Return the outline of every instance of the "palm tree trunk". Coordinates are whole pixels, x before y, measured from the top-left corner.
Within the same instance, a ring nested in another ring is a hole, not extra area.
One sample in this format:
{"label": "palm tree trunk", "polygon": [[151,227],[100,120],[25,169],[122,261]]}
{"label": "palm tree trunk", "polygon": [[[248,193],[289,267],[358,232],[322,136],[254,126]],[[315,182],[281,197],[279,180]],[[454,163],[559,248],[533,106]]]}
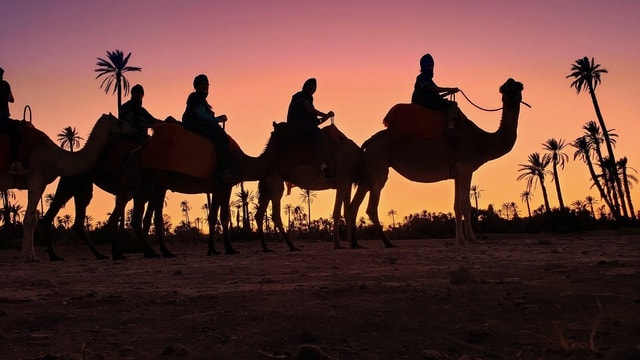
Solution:
{"label": "palm tree trunk", "polygon": [[545,185],[543,179],[540,179],[541,188],[542,190],[545,207],[546,211],[544,212],[549,213],[551,212],[551,210],[548,198],[547,190]]}
{"label": "palm tree trunk", "polygon": [[530,203],[528,198],[527,197],[526,202],[528,212],[528,216],[531,217]]}
{"label": "palm tree trunk", "polygon": [[[599,192],[601,197],[609,208],[614,217],[616,216],[615,208],[609,197],[602,186],[599,180],[589,156],[585,157],[589,171],[593,182]],[[592,209],[592,213],[594,213],[593,208]],[[595,213],[594,216],[595,219]]]}
{"label": "palm tree trunk", "polygon": [[553,163],[553,171],[555,186],[559,202],[559,206],[561,211],[564,211],[565,208],[562,195],[557,168],[557,163],[555,160]]}
{"label": "palm tree trunk", "polygon": [[[595,91],[592,81],[587,82],[589,91],[597,118],[601,127],[610,159],[614,162],[614,165],[617,169],[617,165],[615,165],[615,157],[612,145],[607,128],[604,121],[595,93]],[[622,191],[622,187],[621,182],[618,176],[615,176],[615,187],[620,191]],[[618,208],[616,213],[619,218],[620,216],[620,208]],[[617,174],[617,170],[613,173]]]}
{"label": "palm tree trunk", "polygon": [[637,219],[635,213],[634,207],[633,207],[631,199],[631,195],[629,185],[627,174],[626,167],[622,167],[622,169],[623,181],[628,204],[631,215],[632,220],[635,222]]}

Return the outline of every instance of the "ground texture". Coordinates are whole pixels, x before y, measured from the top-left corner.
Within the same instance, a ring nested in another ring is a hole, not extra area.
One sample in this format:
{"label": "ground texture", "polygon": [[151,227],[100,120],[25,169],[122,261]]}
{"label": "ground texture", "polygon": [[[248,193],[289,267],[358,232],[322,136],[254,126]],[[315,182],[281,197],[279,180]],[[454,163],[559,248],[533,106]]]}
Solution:
{"label": "ground texture", "polygon": [[256,242],[235,242],[239,255],[206,256],[206,244],[173,245],[177,259],[142,259],[137,253],[122,261],[94,260],[84,247],[59,247],[64,262],[43,261],[35,264],[20,263],[18,250],[0,250],[0,359],[320,359],[324,355],[332,359],[640,359],[640,233],[628,230],[570,235],[484,235],[484,244],[459,247],[445,245],[442,240],[396,240],[397,248],[385,249],[379,241],[363,241],[364,250],[333,250],[331,243],[297,241],[302,251],[289,253],[283,243],[270,243],[274,253],[262,254]]}

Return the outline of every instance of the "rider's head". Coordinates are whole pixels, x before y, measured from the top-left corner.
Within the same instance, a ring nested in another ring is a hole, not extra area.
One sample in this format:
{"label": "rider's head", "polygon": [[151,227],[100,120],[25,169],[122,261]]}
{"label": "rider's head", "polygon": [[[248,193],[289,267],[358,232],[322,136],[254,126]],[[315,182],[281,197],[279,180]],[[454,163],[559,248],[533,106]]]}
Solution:
{"label": "rider's head", "polygon": [[426,53],[428,54],[423,55],[421,59],[420,60],[420,65],[421,71],[426,71],[430,70],[433,71],[434,66],[434,62],[433,58],[430,54]]}
{"label": "rider's head", "polygon": [[302,89],[307,92],[311,94],[315,93],[315,92],[317,88],[317,82],[315,78],[309,78],[304,82],[303,87]]}
{"label": "rider's head", "polygon": [[131,89],[131,94],[132,96],[137,95],[144,95],[144,88],[139,84],[135,84]]}
{"label": "rider's head", "polygon": [[193,82],[193,86],[196,91],[208,94],[209,84],[208,77],[204,74],[199,74],[194,78]]}

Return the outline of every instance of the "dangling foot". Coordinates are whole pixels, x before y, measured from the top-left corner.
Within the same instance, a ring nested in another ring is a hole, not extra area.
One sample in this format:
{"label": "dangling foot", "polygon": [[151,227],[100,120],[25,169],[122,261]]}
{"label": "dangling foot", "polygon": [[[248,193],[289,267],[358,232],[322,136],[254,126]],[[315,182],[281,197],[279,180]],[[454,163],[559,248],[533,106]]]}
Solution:
{"label": "dangling foot", "polygon": [[14,161],[10,166],[8,170],[8,173],[16,175],[24,175],[28,173],[29,172],[25,169],[20,161]]}

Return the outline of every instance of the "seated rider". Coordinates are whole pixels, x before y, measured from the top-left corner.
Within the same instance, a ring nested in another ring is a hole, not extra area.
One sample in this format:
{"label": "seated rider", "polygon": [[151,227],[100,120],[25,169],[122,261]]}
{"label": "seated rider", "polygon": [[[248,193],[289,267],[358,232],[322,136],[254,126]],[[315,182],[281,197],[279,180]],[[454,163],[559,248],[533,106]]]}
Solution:
{"label": "seated rider", "polygon": [[23,175],[27,173],[27,171],[23,166],[19,159],[20,145],[23,135],[22,128],[19,121],[10,119],[10,115],[8,103],[12,103],[15,101],[11,90],[10,84],[7,81],[3,79],[4,69],[0,68],[0,132],[8,134],[10,139],[10,157],[11,163],[8,171],[10,174]]}
{"label": "seated rider", "polygon": [[216,116],[206,99],[209,93],[209,82],[206,75],[200,74],[195,77],[193,83],[194,91],[188,97],[185,111],[182,117],[183,126],[187,129],[205,136],[213,142],[217,151],[218,163],[216,168],[218,176],[224,181],[229,183],[233,182],[230,170],[231,166],[230,161],[229,140],[225,131],[219,124],[227,121],[227,115]]}
{"label": "seated rider", "polygon": [[459,92],[458,88],[452,88],[440,87],[433,82],[434,70],[434,60],[430,54],[425,54],[420,60],[421,73],[417,76],[412,97],[411,102],[433,110],[446,110],[447,114],[447,130],[452,133],[455,133],[455,129],[458,111],[458,107],[456,102],[445,99],[444,97]]}
{"label": "seated rider", "polygon": [[326,114],[316,109],[313,104],[313,95],[317,89],[317,82],[315,78],[310,78],[304,82],[302,90],[293,95],[288,110],[287,119],[287,123],[298,130],[313,143],[317,157],[320,161],[320,171],[323,176],[327,176],[329,153],[329,146],[326,138],[318,126],[329,118],[334,117],[334,112],[330,111]]}
{"label": "seated rider", "polygon": [[156,125],[160,120],[152,116],[142,105],[143,104],[144,90],[140,84],[136,84],[131,89],[131,99],[120,106],[119,118],[124,121],[127,121],[131,123],[136,131],[136,133],[132,136],[136,142],[145,142],[148,138],[148,129]]}

